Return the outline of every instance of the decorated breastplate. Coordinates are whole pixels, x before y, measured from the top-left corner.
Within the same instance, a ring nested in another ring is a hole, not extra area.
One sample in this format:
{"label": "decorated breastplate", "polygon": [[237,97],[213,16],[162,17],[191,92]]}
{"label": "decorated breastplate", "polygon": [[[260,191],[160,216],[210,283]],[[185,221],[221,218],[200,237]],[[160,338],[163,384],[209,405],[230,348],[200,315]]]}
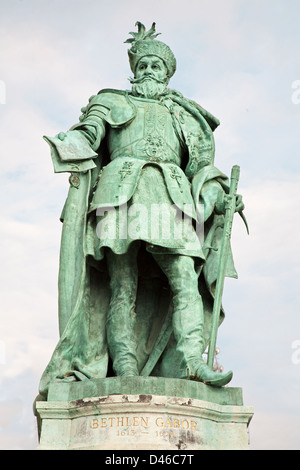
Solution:
{"label": "decorated breastplate", "polygon": [[172,120],[169,110],[164,106],[159,104],[153,100],[146,100],[134,98],[134,100],[137,110],[135,118],[128,124],[118,129],[111,128],[108,137],[108,145],[112,161],[119,156],[126,157],[139,158],[154,162],[173,162],[180,166],[181,160],[181,149],[180,144],[173,127]]}

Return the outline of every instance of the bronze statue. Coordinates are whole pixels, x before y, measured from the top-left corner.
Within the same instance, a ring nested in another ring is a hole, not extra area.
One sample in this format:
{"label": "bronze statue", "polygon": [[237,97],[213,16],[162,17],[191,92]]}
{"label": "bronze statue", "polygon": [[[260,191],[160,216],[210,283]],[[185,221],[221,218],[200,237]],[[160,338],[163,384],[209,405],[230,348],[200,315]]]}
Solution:
{"label": "bronze statue", "polygon": [[[176,69],[176,60],[169,47],[156,39],[155,24],[148,31],[138,22],[138,32],[131,33],[129,59],[133,75],[131,91],[106,89],[91,97],[77,124],[68,131],[53,138],[44,137],[50,145],[55,172],[70,172],[70,190],[61,218],[63,222],[59,279],[59,306],[60,340],[42,377],[40,391],[44,396],[51,380],[85,380],[116,375],[131,376],[150,375],[198,380],[211,385],[222,386],[231,380],[232,372],[216,373],[202,358],[209,341],[212,314],[229,184],[228,178],[214,166],[214,131],[220,122],[207,111],[167,85]],[[230,248],[226,253],[224,275],[237,277]],[[244,206],[241,197],[234,195],[234,210],[241,213]],[[224,313],[221,307],[217,327],[223,321]]]}

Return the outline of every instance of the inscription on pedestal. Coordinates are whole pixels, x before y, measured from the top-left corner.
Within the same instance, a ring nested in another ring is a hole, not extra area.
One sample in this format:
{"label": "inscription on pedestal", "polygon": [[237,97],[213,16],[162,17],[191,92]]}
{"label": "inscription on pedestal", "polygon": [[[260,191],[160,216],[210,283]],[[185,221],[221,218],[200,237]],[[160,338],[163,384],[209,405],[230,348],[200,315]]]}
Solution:
{"label": "inscription on pedestal", "polygon": [[153,442],[158,441],[166,441],[173,442],[176,448],[182,449],[186,448],[187,442],[200,442],[201,440],[199,433],[199,422],[195,419],[190,419],[183,416],[161,415],[156,413],[149,415],[141,415],[135,414],[112,416],[90,416],[87,425],[90,431],[92,439],[101,439],[101,435],[107,439],[115,439],[122,440],[124,437],[124,441],[145,439]]}
{"label": "inscription on pedestal", "polygon": [[175,438],[179,430],[194,432],[198,430],[198,422],[194,420],[180,418],[159,416],[155,417],[143,416],[111,416],[109,417],[92,417],[90,421],[90,428],[93,430],[98,430],[98,432],[105,428],[105,429],[110,428],[114,435],[120,437],[125,437],[145,435],[152,435],[152,437],[161,438]]}
{"label": "inscription on pedestal", "polygon": [[[150,425],[149,423],[150,417],[143,417],[135,416],[131,417],[125,416],[117,416],[119,417],[97,418],[92,418],[91,428],[94,429],[110,427],[111,428],[115,428],[126,427],[126,429],[131,428],[132,434],[134,434],[134,427],[142,427],[148,429]],[[150,423],[152,427],[172,429],[173,428],[181,428],[185,430],[197,430],[198,423],[196,421],[184,419],[158,417]]]}
{"label": "inscription on pedestal", "polygon": [[252,409],[243,406],[233,405],[223,405],[201,400],[176,397],[152,395],[107,395],[65,402],[38,402],[38,412],[43,420],[40,447],[46,449],[62,448],[67,449],[95,449],[126,450],[131,449],[155,450],[243,449],[248,447],[247,427],[252,415]]}

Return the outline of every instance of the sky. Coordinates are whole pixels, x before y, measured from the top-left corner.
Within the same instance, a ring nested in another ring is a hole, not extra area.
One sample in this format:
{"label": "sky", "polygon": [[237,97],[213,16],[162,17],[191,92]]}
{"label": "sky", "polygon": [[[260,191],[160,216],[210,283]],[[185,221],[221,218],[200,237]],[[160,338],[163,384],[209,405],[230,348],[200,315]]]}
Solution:
{"label": "sky", "polygon": [[81,108],[87,104],[89,97],[104,88],[129,89],[130,71],[125,41],[139,20],[149,28],[154,21],[161,40],[170,46],[177,60],[177,70],[169,85],[197,102],[220,120],[221,126],[215,131],[216,151],[215,165],[227,175],[236,163],[241,169],[239,192],[243,197],[250,233],[246,233],[242,220],[235,216],[232,237],[232,246],[239,280],[227,279],[224,288],[223,303],[227,316],[218,333],[219,361],[226,370],[232,369],[235,373],[230,386],[243,388],[244,405],[254,407],[254,415],[249,427],[249,441],[251,450],[300,449],[300,301],[299,297],[300,167],[300,93],[299,28],[300,0],[190,0],[179,2],[172,0],[110,0],[0,0],[0,191],[1,195],[0,256],[0,442],[0,449],[28,450],[37,448],[37,430],[31,406],[38,392],[39,381],[58,340],[57,282],[61,225],[59,218],[68,190],[68,174],[54,174],[48,146],[42,135],[53,136],[77,123]]}

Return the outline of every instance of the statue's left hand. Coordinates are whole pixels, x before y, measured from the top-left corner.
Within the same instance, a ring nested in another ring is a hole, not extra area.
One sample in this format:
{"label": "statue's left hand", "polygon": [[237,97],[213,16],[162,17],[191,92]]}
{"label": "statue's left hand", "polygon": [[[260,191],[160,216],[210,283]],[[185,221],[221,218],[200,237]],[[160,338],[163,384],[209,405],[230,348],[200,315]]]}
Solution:
{"label": "statue's left hand", "polygon": [[235,212],[240,212],[244,210],[245,206],[243,202],[242,197],[241,195],[236,195],[236,203]]}
{"label": "statue's left hand", "polygon": [[[223,194],[223,199],[216,202],[215,210],[217,214],[225,214],[225,213],[228,203],[229,205],[233,197],[227,194]],[[235,212],[239,212],[243,211],[245,206],[244,205],[241,195],[236,195],[235,210]]]}

